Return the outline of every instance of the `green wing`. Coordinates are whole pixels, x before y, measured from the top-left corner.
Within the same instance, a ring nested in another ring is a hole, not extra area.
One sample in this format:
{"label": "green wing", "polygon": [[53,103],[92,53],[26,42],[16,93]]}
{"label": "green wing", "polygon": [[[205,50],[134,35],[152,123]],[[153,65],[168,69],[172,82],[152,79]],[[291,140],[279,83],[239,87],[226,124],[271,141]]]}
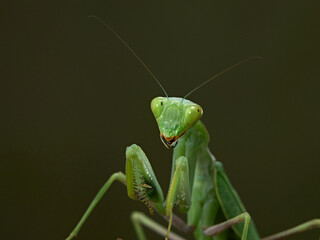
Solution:
{"label": "green wing", "polygon": [[[225,172],[221,163],[216,160],[215,169],[215,177],[214,175],[215,186],[217,193],[218,200],[222,209],[224,215],[226,219],[230,219],[242,213],[246,212],[246,210],[238,195],[232,186]],[[259,240],[260,238],[255,226],[252,220],[250,222],[249,229],[247,237],[247,240]],[[232,228],[236,234],[241,238],[242,231],[245,223],[240,223],[233,226]]]}

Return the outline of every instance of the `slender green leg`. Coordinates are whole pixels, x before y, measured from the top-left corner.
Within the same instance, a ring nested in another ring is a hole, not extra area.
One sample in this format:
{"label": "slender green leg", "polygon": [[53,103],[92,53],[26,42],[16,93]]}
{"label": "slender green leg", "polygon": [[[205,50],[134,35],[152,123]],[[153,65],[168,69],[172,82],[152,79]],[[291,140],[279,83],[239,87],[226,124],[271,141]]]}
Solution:
{"label": "slender green leg", "polygon": [[241,240],[246,240],[249,226],[250,220],[250,215],[247,213],[243,213],[233,218],[221,223],[210,227],[204,230],[204,233],[209,236],[214,236],[238,223],[243,222],[244,222],[244,226],[243,228]]}
{"label": "slender green leg", "polygon": [[[136,211],[131,214],[131,218],[139,240],[145,240],[147,239],[143,231],[142,226],[142,225],[154,231],[160,235],[164,237],[167,235],[167,229],[148,217],[144,214]],[[174,240],[185,240],[185,239],[178,235],[172,232],[171,231],[169,238],[169,239]]]}
{"label": "slender green leg", "polygon": [[315,219],[308,221],[299,225],[289,229],[273,235],[260,239],[262,240],[275,240],[282,239],[295,234],[299,233],[316,228],[320,228],[320,219]]}
{"label": "slender green leg", "polygon": [[126,176],[121,172],[117,172],[112,175],[103,186],[93,200],[82,217],[81,219],[73,230],[70,234],[66,239],[66,240],[70,240],[76,237],[82,226],[90,214],[97,204],[101,199],[104,195],[108,189],[115,180],[117,180],[124,184],[126,184]]}

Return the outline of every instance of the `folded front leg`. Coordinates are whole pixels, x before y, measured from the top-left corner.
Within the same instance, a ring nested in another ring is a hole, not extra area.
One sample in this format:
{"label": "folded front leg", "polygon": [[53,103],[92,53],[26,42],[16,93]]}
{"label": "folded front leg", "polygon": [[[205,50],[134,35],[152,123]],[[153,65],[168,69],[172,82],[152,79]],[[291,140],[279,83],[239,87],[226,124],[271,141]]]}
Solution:
{"label": "folded front leg", "polygon": [[160,214],[165,215],[164,204],[164,200],[163,193],[147,157],[141,148],[138,145],[134,144],[126,148],[126,171],[127,189],[128,195],[131,199],[136,200],[142,201],[149,209],[150,213],[153,213],[153,206]]}
{"label": "folded front leg", "polygon": [[180,212],[185,213],[189,210],[190,206],[191,199],[190,195],[189,172],[188,165],[186,157],[181,156],[176,160],[174,173],[171,181],[166,202],[165,211],[165,215],[170,217],[166,239],[167,239],[169,235],[172,222],[172,210],[175,204],[179,207]]}

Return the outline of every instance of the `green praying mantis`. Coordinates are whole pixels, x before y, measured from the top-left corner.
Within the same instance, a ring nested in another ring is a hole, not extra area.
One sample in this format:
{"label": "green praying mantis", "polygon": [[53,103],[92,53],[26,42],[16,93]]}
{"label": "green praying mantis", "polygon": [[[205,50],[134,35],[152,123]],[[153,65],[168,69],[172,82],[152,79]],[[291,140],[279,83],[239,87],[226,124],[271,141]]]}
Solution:
{"label": "green praying mantis", "polygon": [[[114,181],[118,181],[127,186],[128,196],[132,199],[141,201],[147,206],[151,214],[155,211],[169,221],[167,229],[157,223],[141,212],[133,212],[131,218],[139,240],[146,239],[142,226],[149,228],[167,239],[180,240],[185,239],[171,231],[172,225],[183,232],[194,235],[195,239],[202,240],[214,239],[219,240],[235,239],[248,240],[272,240],[281,239],[314,228],[320,228],[320,219],[314,219],[292,228],[265,238],[260,237],[254,224],[235,190],[230,183],[221,163],[215,159],[208,147],[210,137],[204,125],[200,120],[203,110],[199,105],[186,99],[191,93],[225,72],[238,66],[252,59],[259,59],[259,57],[250,57],[235,64],[212,77],[191,91],[183,98],[169,97],[159,81],[139,57],[116,32],[100,19],[95,16],[89,16],[97,19],[117,37],[132,53],[150,74],[162,89],[166,97],[155,97],[151,103],[151,109],[158,125],[160,133],[160,139],[166,147],[173,150],[173,158],[170,184],[166,201],[148,158],[140,147],[134,144],[126,148],[126,174],[119,172],[113,174],[103,186],[91,203],[81,219],[66,240],[70,240],[76,237],[82,226],[96,205],[101,199]],[[182,213],[187,214],[187,224],[173,213],[175,206]]]}

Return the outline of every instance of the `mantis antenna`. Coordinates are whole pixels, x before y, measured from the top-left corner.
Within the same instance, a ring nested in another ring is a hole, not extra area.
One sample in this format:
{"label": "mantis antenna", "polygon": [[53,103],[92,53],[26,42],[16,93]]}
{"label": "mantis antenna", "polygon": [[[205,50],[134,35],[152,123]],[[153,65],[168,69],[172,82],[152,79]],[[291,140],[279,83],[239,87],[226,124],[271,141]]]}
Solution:
{"label": "mantis antenna", "polygon": [[115,31],[106,23],[101,19],[98,17],[94,15],[89,15],[88,18],[94,18],[104,25],[104,26],[116,36],[130,51],[142,65],[148,72],[152,77],[158,84],[161,88],[165,94],[168,99],[168,96],[165,90],[158,79],[155,76],[152,72],[141,59],[132,49]]}
{"label": "mantis antenna", "polygon": [[247,62],[251,60],[257,59],[258,60],[263,60],[263,58],[259,56],[253,56],[246,58],[234,64],[220,72],[216,74],[209,79],[202,83],[192,90],[187,94],[184,97],[182,101],[192,93],[199,89],[201,87],[208,83],[214,79],[227,72],[237,67],[242,64]]}

